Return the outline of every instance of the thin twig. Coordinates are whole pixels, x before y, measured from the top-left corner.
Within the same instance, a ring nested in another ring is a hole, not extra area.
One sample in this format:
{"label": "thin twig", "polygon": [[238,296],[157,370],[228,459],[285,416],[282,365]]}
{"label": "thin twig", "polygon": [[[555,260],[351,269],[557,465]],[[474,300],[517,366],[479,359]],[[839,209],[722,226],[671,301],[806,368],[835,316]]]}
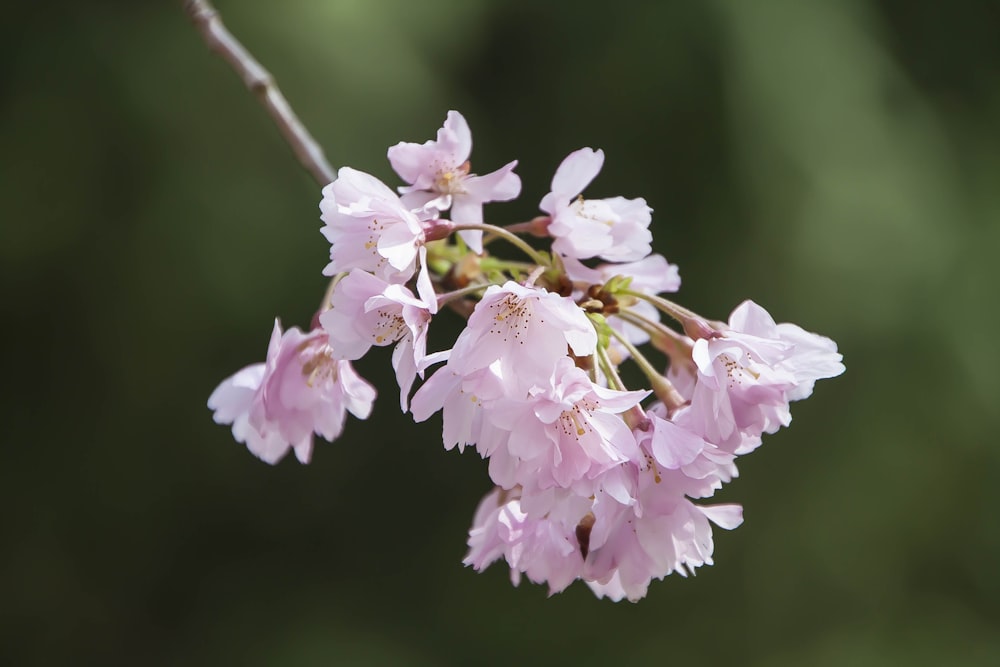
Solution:
{"label": "thin twig", "polygon": [[286,141],[292,148],[299,161],[322,187],[336,179],[335,171],[326,160],[322,149],[298,118],[276,84],[273,77],[224,26],[217,11],[208,0],[184,0],[185,10],[210,49],[226,60],[242,79],[246,86],[258,99],[275,122]]}

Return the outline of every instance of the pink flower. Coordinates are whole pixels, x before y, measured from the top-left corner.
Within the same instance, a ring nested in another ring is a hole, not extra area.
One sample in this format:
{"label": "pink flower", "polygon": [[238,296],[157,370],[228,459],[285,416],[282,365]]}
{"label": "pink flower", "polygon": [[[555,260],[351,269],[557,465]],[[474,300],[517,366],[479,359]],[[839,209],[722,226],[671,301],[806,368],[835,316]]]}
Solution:
{"label": "pink flower", "polygon": [[495,489],[484,498],[477,509],[469,535],[469,551],[463,562],[480,571],[502,557],[507,561],[515,586],[523,573],[534,583],[547,583],[551,594],[561,591],[575,579],[584,579],[598,596],[635,601],[645,596],[650,582],[676,572],[685,576],[699,566],[712,564],[713,542],[711,522],[725,529],[735,529],[742,521],[742,509],[737,505],[695,505],[675,488],[657,478],[651,469],[640,473],[635,466],[631,466],[638,502],[623,505],[601,490],[589,498],[570,495],[551,512],[530,511],[526,506],[525,490],[518,487],[509,490]]}
{"label": "pink flower", "polygon": [[605,595],[616,601],[626,598],[634,602],[644,597],[653,578],[659,580],[674,572],[686,576],[700,566],[713,564],[714,541],[711,522],[725,529],[734,529],[742,523],[742,509],[737,505],[699,506],[683,498],[669,512],[644,515],[621,524],[606,544],[593,551],[593,564],[584,573],[590,583],[589,569],[609,571],[607,575],[595,580],[598,586],[592,588],[599,597]]}
{"label": "pink flower", "polygon": [[811,395],[816,380],[834,377],[844,372],[845,368],[835,342],[826,337],[806,331],[794,324],[788,323],[776,324],[767,311],[753,301],[747,300],[735,309],[730,317],[730,327],[734,331],[760,339],[777,340],[786,346],[786,352],[777,364],[778,368],[793,376],[795,386],[786,393],[789,401],[801,400]]}
{"label": "pink flower", "polygon": [[[471,132],[463,116],[458,111],[449,111],[443,126],[437,133],[437,139],[421,144],[402,142],[388,149],[388,157],[394,169],[409,186],[400,188],[405,203],[412,208],[425,208],[440,211],[451,209],[451,220],[456,223],[479,224],[483,222],[482,205],[490,201],[507,201],[517,197],[521,187],[520,178],[512,172],[518,161],[513,161],[496,171],[480,177],[470,173],[469,158],[472,146]],[[476,253],[482,253],[482,232],[477,230],[465,230],[458,233]]]}
{"label": "pink flower", "polygon": [[589,536],[589,553],[582,575],[598,596],[607,596],[617,601],[623,598],[635,601],[645,596],[651,579],[661,579],[674,572],[684,576],[703,565],[711,565],[714,547],[710,522],[726,529],[737,528],[742,522],[742,509],[737,505],[697,506],[649,470],[639,474],[638,502],[629,508],[599,496],[594,505],[595,520]]}
{"label": "pink flower", "polygon": [[267,429],[263,434],[250,424],[249,418],[251,409],[265,373],[265,363],[258,363],[246,367],[222,382],[213,392],[208,401],[208,408],[214,411],[213,420],[220,424],[232,424],[232,433],[235,441],[246,444],[249,451],[266,462],[274,464],[284,456],[290,448],[294,449],[299,460],[305,463],[310,459],[312,444],[311,436],[303,440],[291,443],[284,439],[276,429]]}
{"label": "pink flower", "polygon": [[463,562],[480,572],[502,556],[510,566],[512,582],[517,586],[523,573],[534,583],[548,583],[550,595],[561,591],[581,575],[583,559],[575,529],[579,521],[569,522],[559,521],[548,518],[531,518],[522,511],[518,493],[496,489],[484,498],[477,509],[468,540],[469,551]]}
{"label": "pink flower", "polygon": [[327,334],[319,329],[306,334],[294,327],[283,334],[276,320],[269,345],[266,363],[249,366],[223,381],[207,401],[217,423],[233,423],[233,434],[237,441],[244,442],[252,453],[268,463],[276,463],[292,448],[300,462],[307,463],[311,457],[314,432],[332,442],[342,433],[347,410],[362,420],[369,416],[376,393],[374,388],[356,374],[349,362],[335,359],[329,346]]}
{"label": "pink flower", "polygon": [[808,395],[817,379],[839,375],[844,368],[834,342],[790,324],[777,325],[765,310],[751,301],[745,301],[730,315],[729,326],[720,337],[695,341],[691,356],[698,369],[697,379],[691,393],[691,422],[697,431],[710,441],[738,454],[745,453],[758,444],[761,433],[771,433],[791,422],[789,402]]}
{"label": "pink flower", "polygon": [[336,285],[331,297],[330,308],[321,314],[319,318],[321,324],[328,334],[337,358],[351,360],[359,359],[373,346],[387,346],[395,343],[392,361],[401,392],[400,399],[401,409],[406,412],[409,393],[418,371],[422,377],[426,355],[426,338],[431,315],[428,305],[414,296],[405,286],[390,284],[375,276],[359,269],[355,269]]}
{"label": "pink flower", "polygon": [[602,168],[604,157],[603,151],[584,148],[570,154],[560,165],[552,181],[551,192],[542,199],[539,207],[551,216],[548,233],[556,239],[551,246],[555,252],[577,259],[600,257],[612,262],[626,262],[640,260],[651,252],[651,234],[648,229],[651,219],[651,210],[642,198],[628,200],[622,197],[594,200],[583,199],[580,195]]}
{"label": "pink flower", "polygon": [[[586,373],[575,366],[570,358],[565,356],[560,359],[548,383],[531,388],[525,396],[512,395],[496,402],[490,407],[487,418],[509,434],[503,447],[489,453],[493,457],[507,457],[510,463],[502,466],[510,475],[500,480],[494,476],[494,482],[507,488],[517,484],[527,489],[572,488],[577,495],[589,497],[600,484],[610,481],[602,479],[603,474],[623,463],[639,458],[639,449],[631,430],[619,415],[637,404],[650,393],[646,391],[623,392],[603,388],[591,382]],[[606,489],[621,502],[629,502],[628,491],[616,485]],[[491,460],[491,474],[496,471]]]}
{"label": "pink flower", "polygon": [[594,352],[597,342],[595,329],[584,313],[572,299],[535,287],[527,287],[509,280],[502,287],[494,285],[489,287],[469,318],[466,329],[459,335],[447,366],[460,375],[466,375],[500,361],[499,373],[510,385],[529,389],[535,382],[547,383],[559,360],[567,355],[568,349],[578,356],[587,356]]}
{"label": "pink flower", "polygon": [[420,266],[416,286],[422,298],[436,311],[436,300],[426,264],[425,231],[420,219],[383,183],[373,176],[344,166],[339,170],[337,179],[323,188],[323,198],[320,204],[321,219],[327,224],[320,230],[331,244],[330,261],[322,273],[330,276],[358,269],[371,272],[388,282],[399,284],[408,282]]}

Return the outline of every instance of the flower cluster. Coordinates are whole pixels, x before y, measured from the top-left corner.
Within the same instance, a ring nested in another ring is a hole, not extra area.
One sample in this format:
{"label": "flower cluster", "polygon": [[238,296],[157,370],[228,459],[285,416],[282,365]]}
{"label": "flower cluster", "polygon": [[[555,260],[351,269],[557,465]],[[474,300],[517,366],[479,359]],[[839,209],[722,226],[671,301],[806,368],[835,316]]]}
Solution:
{"label": "flower cluster", "polygon": [[[370,412],[376,393],[350,366],[373,346],[393,346],[392,361],[400,391],[400,407],[419,422],[441,412],[445,448],[474,448],[487,462],[493,486],[475,512],[465,563],[480,570],[503,557],[516,584],[523,575],[556,593],[580,578],[600,597],[642,599],[651,580],[712,563],[713,525],[730,530],[742,522],[741,506],[704,502],[737,474],[736,459],[758,447],[762,436],[790,423],[789,403],[810,396],[815,381],[844,371],[835,342],[791,324],[777,324],[761,306],[746,300],[725,323],[709,320],[663,297],[680,287],[677,268],[651,250],[651,209],[642,198],[587,199],[582,195],[603,166],[604,152],[583,147],[560,164],[535,219],[498,228],[483,221],[483,204],[513,199],[521,192],[514,161],[482,177],[470,172],[471,133],[462,115],[452,110],[434,141],[393,145],[387,158],[405,184],[394,191],[374,176],[346,167],[322,190],[322,232],[332,246],[325,274],[333,278],[312,331],[274,329],[266,363],[249,366],[223,382],[208,400],[217,422],[231,424],[234,436],[262,459],[273,464],[292,448],[301,462],[310,460],[314,432],[331,441],[341,433],[347,411],[364,420]],[[441,313],[468,319],[451,350],[427,353],[428,326]],[[622,363],[634,363],[647,379],[645,388],[628,390],[618,371]],[[521,253],[509,260],[486,250],[505,240]],[[552,239],[549,252],[530,245],[524,236]],[[646,344],[663,354],[659,363],[651,359]]]}

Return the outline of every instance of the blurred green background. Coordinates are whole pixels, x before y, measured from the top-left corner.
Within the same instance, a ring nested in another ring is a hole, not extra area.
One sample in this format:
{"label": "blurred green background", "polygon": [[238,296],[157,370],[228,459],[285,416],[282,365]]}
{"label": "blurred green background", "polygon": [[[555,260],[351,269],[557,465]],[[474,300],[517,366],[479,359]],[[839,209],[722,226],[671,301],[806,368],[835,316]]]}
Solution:
{"label": "blurred green background", "polygon": [[532,217],[560,159],[580,146],[603,147],[608,160],[590,195],[645,196],[654,209],[655,247],[682,268],[681,302],[717,319],[750,296],[774,315],[837,339],[849,370],[795,409],[795,423],[741,463],[742,475],[719,496],[745,505],[745,526],[717,534],[716,566],[654,584],[640,604],[598,602],[582,583],[549,600],[539,586],[510,587],[503,564],[480,576],[461,565],[468,522],[488,483],[482,460],[441,449],[438,419],[415,426],[397,411],[387,352],[358,365],[383,391],[370,423],[351,422],[341,441],[319,444],[312,465],[266,466],[214,424],[204,402],[219,380],[264,355],[274,315],[289,326],[307,324],[322,294],[328,247],[318,232],[319,192],[241,82],[201,41],[176,3],[21,3],[5,9],[0,31],[0,253],[5,379],[0,476],[0,663],[12,665],[609,665],[678,664],[763,665],[1000,665],[1000,486],[996,478],[1000,362],[996,289],[1000,284],[1000,12],[996,3],[883,0],[803,3],[792,0],[626,3],[589,2],[346,0],[219,4],[227,24],[271,71],[335,165],[353,165],[395,183],[384,150],[399,140],[429,140],[450,108],[462,110],[474,131],[473,165],[482,173],[518,157],[525,190],[519,201],[487,208],[491,221],[503,224]]}

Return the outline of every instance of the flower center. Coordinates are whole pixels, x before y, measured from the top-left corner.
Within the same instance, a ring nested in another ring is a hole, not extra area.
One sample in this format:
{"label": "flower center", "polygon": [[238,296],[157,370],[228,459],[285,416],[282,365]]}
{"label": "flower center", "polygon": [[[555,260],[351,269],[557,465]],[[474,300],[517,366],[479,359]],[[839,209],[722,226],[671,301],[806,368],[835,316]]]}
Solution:
{"label": "flower center", "polygon": [[328,345],[324,345],[313,351],[304,351],[307,356],[302,365],[302,373],[306,378],[306,383],[311,389],[317,382],[329,380],[336,382],[338,375],[338,366],[332,355],[332,351]]}
{"label": "flower center", "polygon": [[471,164],[467,161],[457,167],[451,167],[439,169],[435,183],[435,189],[439,192],[449,194],[463,194],[466,192],[463,184],[464,178],[468,175]]}
{"label": "flower center", "polygon": [[378,319],[372,333],[373,341],[378,345],[384,345],[397,341],[403,337],[408,330],[406,323],[400,313],[396,312],[389,308],[378,309]]}
{"label": "flower center", "polygon": [[527,303],[511,293],[490,307],[496,312],[492,319],[494,323],[490,330],[491,334],[503,335],[505,343],[511,337],[520,344],[524,344],[533,313]]}
{"label": "flower center", "polygon": [[[727,354],[721,354],[719,360],[728,375],[730,389],[738,385],[742,385],[745,378],[749,383],[759,379],[760,374],[742,365]],[[753,361],[747,354],[748,360]]]}

